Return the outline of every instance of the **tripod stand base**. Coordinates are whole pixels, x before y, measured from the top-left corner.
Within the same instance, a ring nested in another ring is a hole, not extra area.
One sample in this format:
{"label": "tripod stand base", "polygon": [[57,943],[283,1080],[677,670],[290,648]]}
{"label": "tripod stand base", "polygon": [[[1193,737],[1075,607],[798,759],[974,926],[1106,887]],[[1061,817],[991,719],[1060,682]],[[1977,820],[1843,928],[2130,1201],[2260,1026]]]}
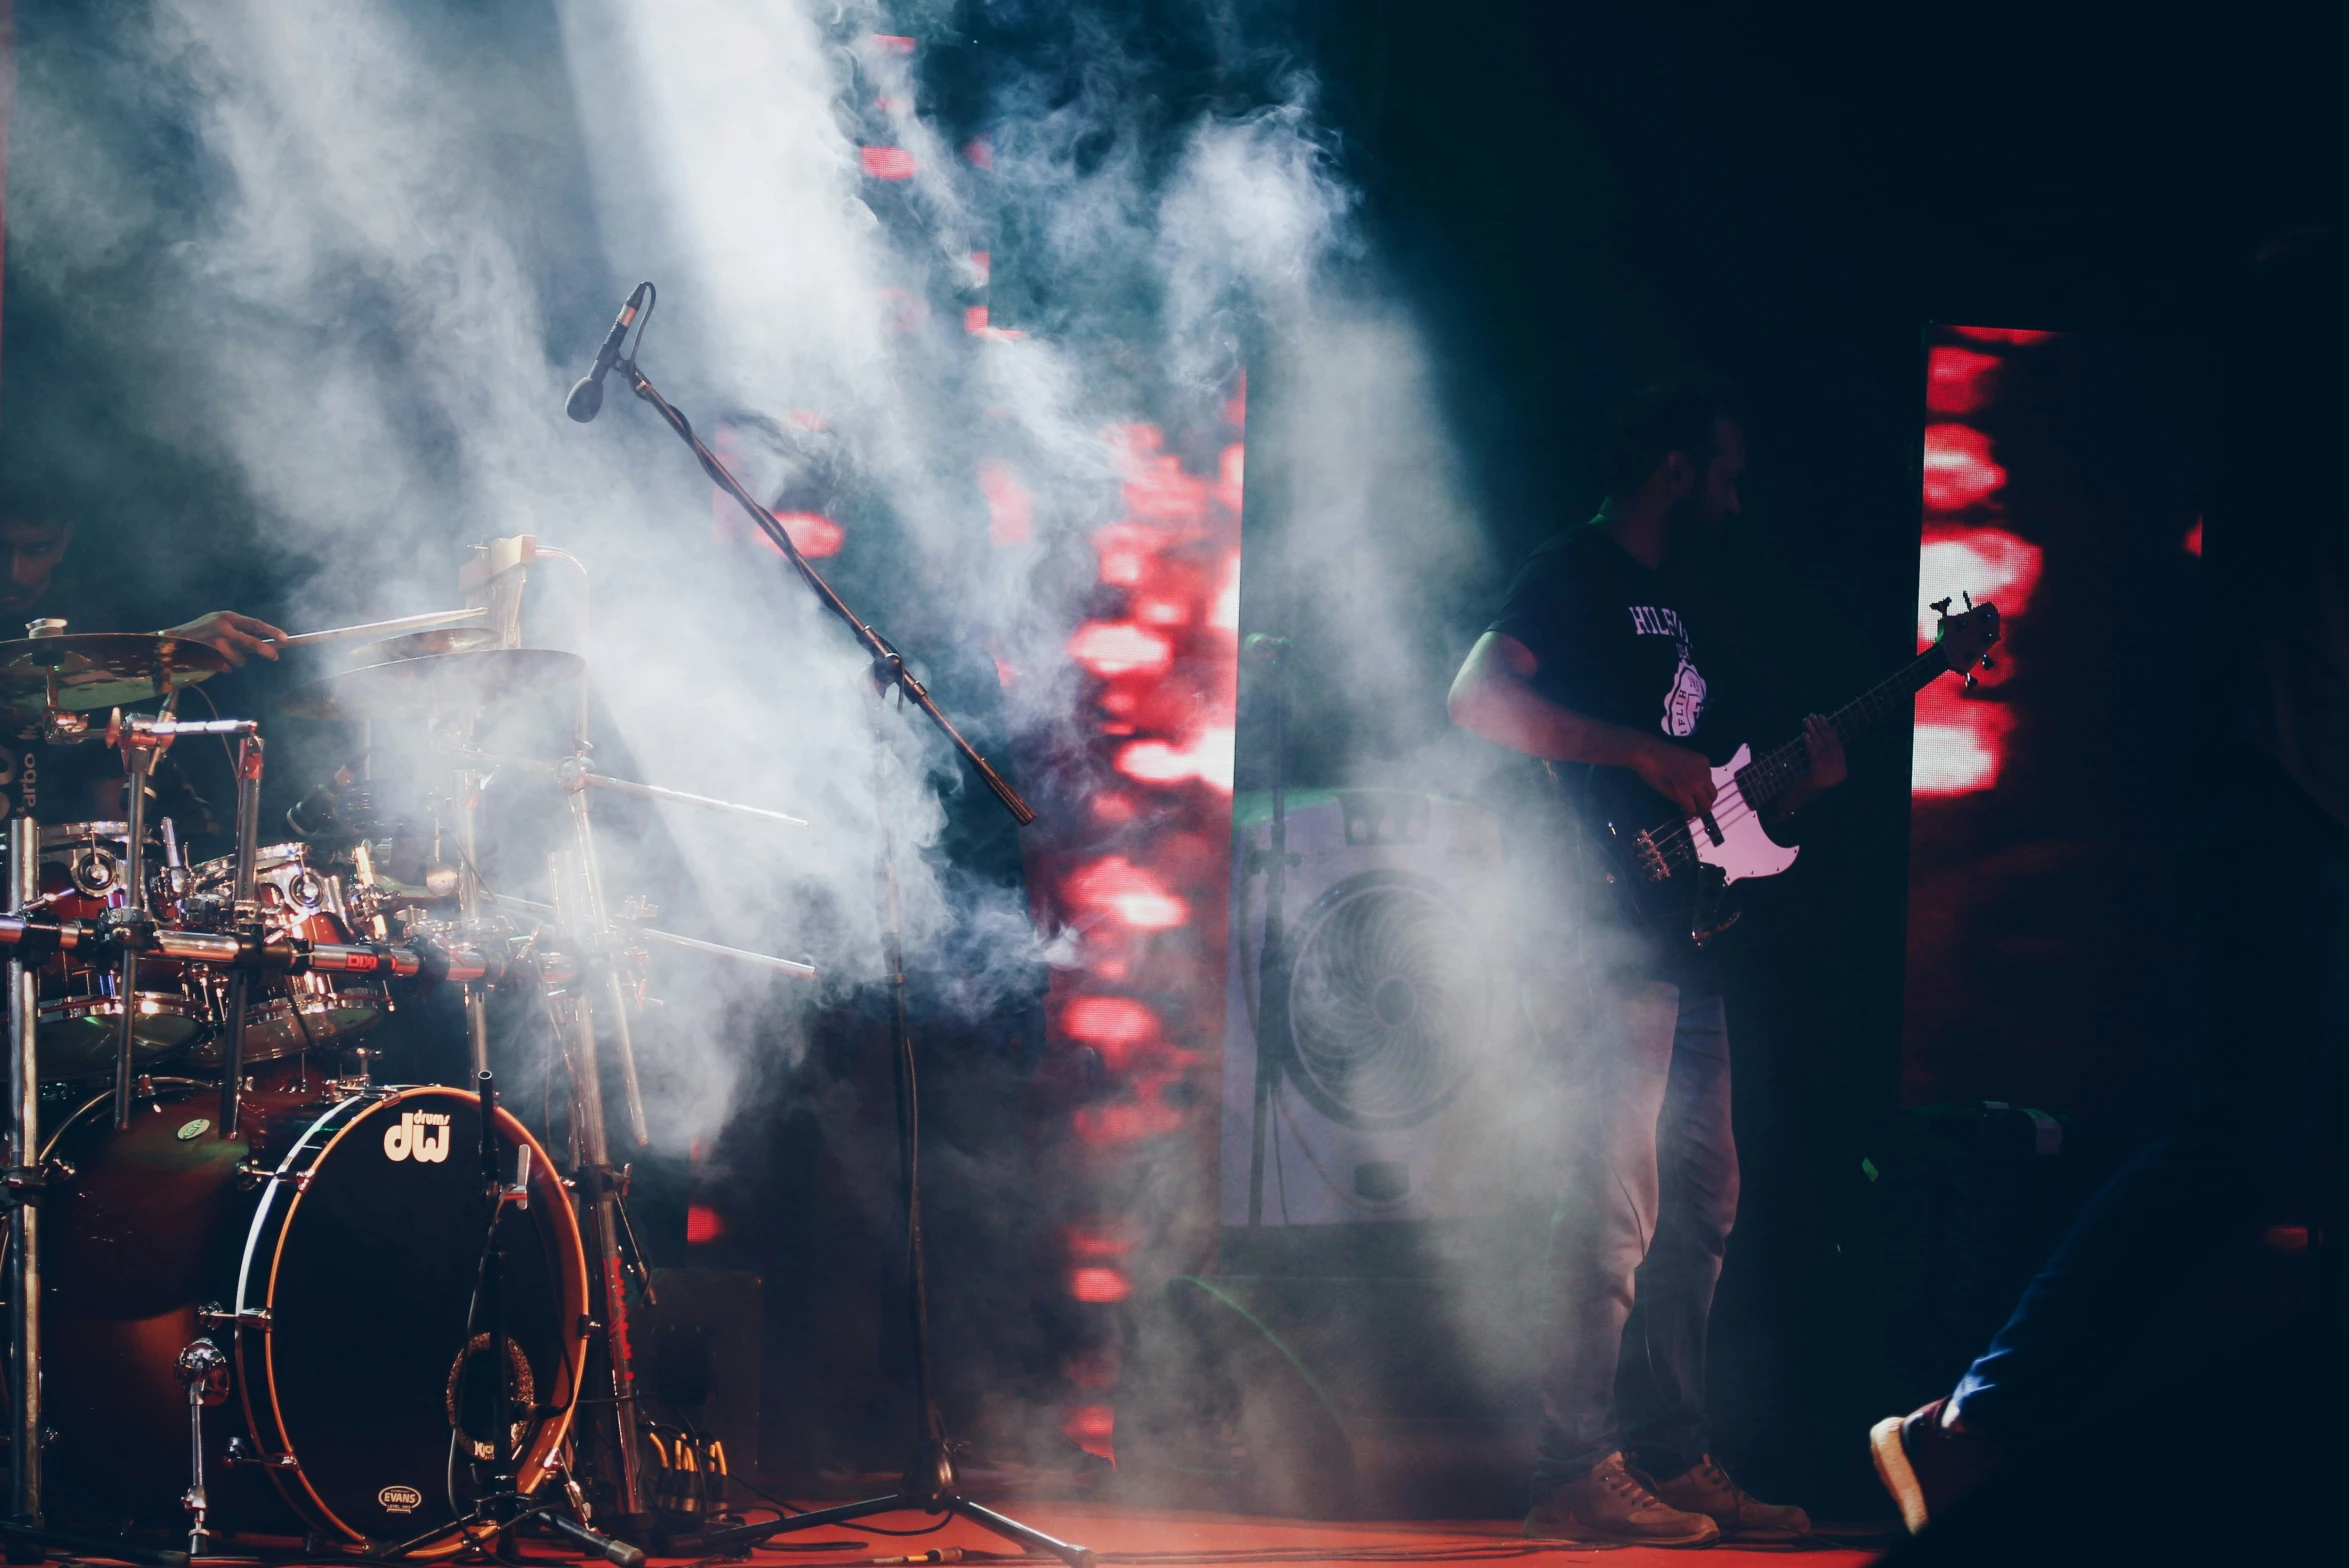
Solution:
{"label": "tripod stand base", "polygon": [[1092,1549],[1057,1539],[950,1491],[927,1495],[904,1491],[884,1496],[758,1524],[670,1539],[666,1550],[679,1555],[701,1557],[745,1549],[781,1535],[850,1522],[890,1512],[921,1512],[962,1517],[1032,1553],[1055,1556],[1072,1568],[1095,1568]]}

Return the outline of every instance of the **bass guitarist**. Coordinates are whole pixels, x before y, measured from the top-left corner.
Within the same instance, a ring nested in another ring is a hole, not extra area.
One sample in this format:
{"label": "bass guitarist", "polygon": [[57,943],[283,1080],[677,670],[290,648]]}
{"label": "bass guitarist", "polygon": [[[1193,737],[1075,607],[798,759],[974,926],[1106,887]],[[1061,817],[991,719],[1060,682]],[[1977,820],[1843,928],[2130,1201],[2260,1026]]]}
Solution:
{"label": "bass guitarist", "polygon": [[[1810,1528],[1802,1509],[1760,1502],[1738,1487],[1709,1452],[1704,1362],[1709,1313],[1738,1199],[1738,1162],[1731,1128],[1729,1051],[1722,996],[1686,931],[1626,919],[1594,1007],[1557,964],[1530,966],[1531,1012],[1571,1096],[1548,1267],[1544,1423],[1528,1537],[1700,1547],[1721,1538],[1792,1539]],[[1498,745],[1544,760],[1577,793],[1640,781],[1653,793],[1631,827],[1673,813],[1709,823],[1721,786],[1714,772],[1740,740],[1736,677],[1689,613],[1674,563],[1737,515],[1746,444],[1733,405],[1718,387],[1692,383],[1642,391],[1621,414],[1608,449],[1608,495],[1594,518],[1545,542],[1517,575],[1499,617],[1474,646],[1449,691],[1452,720]],[[1837,729],[1813,715],[1766,812],[1782,817],[1846,777]],[[1553,865],[1561,878],[1576,854],[1562,845]]]}

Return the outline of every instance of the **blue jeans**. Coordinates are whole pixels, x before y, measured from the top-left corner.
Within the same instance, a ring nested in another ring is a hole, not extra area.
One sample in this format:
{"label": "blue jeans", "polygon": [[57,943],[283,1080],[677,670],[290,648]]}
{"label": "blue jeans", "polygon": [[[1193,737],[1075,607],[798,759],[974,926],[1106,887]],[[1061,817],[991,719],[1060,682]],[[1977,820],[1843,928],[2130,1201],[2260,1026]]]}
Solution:
{"label": "blue jeans", "polygon": [[1536,1501],[1619,1449],[1656,1476],[1675,1476],[1697,1462],[1709,1445],[1705,1376],[1709,1313],[1738,1202],[1739,1170],[1731,1124],[1730,1057],[1724,1007],[1718,995],[1683,999],[1671,984],[1635,983],[1616,988],[1599,1021],[1559,1008],[1542,1021],[1559,1043],[1568,1115],[1548,1263],[1546,1336],[1550,1349],[1541,1384],[1544,1414],[1535,1479]]}

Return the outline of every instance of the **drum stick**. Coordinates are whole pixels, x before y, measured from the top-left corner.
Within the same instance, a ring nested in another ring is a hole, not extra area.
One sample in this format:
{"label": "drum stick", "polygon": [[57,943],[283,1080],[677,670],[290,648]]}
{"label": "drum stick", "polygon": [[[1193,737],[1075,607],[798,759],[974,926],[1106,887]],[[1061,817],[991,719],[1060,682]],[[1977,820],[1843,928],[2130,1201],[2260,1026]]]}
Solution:
{"label": "drum stick", "polygon": [[476,607],[462,610],[434,612],[288,636],[277,646],[294,647],[336,641],[355,640],[452,625],[484,617],[489,613],[487,607]]}

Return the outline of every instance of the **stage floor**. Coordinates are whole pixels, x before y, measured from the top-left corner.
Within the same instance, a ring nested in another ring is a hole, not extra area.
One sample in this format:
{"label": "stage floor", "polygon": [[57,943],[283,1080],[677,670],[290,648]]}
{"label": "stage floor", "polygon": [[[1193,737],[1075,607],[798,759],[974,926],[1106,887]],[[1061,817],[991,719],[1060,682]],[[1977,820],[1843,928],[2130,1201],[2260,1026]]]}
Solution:
{"label": "stage floor", "polygon": [[[1041,1502],[1000,1505],[1024,1523],[1093,1549],[1104,1563],[1152,1565],[1274,1563],[1294,1568],[1374,1563],[1526,1561],[1529,1565],[1602,1560],[1612,1568],[1688,1563],[1687,1552],[1661,1549],[1604,1549],[1524,1540],[1515,1521],[1324,1522],[1084,1503]],[[778,1547],[759,1551],[757,1561],[792,1568],[839,1568],[946,1547],[963,1548],[967,1561],[987,1562],[980,1552],[1016,1558],[1015,1548],[959,1519],[932,1534],[909,1538],[848,1530],[814,1532],[817,1536],[866,1542],[870,1551],[797,1552]],[[1856,1568],[1875,1559],[1876,1551],[1814,1543],[1809,1548],[1717,1546],[1703,1560],[1782,1558],[1795,1554],[1824,1568]],[[930,1522],[924,1515],[885,1517],[892,1528],[918,1528]]]}

